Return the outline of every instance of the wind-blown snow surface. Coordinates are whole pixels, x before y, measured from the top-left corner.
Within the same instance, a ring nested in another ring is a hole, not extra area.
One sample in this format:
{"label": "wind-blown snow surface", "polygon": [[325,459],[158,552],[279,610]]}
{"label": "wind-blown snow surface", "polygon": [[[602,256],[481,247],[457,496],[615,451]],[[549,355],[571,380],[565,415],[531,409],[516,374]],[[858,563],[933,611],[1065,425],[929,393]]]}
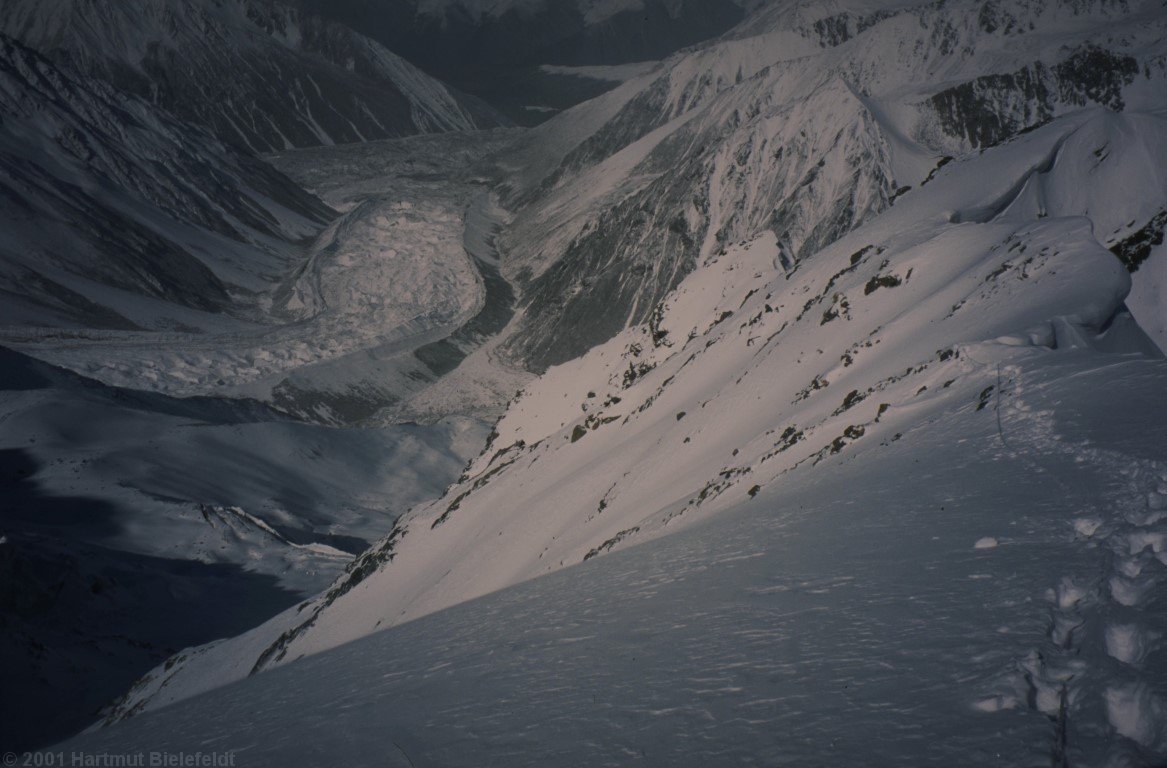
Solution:
{"label": "wind-blown snow surface", "polygon": [[[990,149],[950,162],[892,208],[789,270],[772,233],[712,253],[642,325],[545,374],[515,398],[487,450],[439,500],[416,508],[323,595],[232,641],[188,652],[142,680],[114,716],[150,709],[407,622],[415,622],[362,643],[392,643],[465,621],[469,638],[489,630],[495,654],[513,653],[526,672],[482,671],[477,640],[457,640],[424,661],[432,675],[449,662],[451,688],[389,669],[360,693],[344,689],[345,667],[366,645],[334,652],[284,673],[331,676],[339,687],[269,677],[99,740],[94,744],[181,743],[231,731],[199,713],[253,705],[268,685],[287,685],[355,709],[400,683],[425,706],[378,719],[391,733],[398,717],[405,751],[440,764],[473,759],[453,734],[498,733],[500,760],[536,763],[566,745],[603,763],[667,747],[679,762],[826,754],[887,744],[887,762],[959,764],[953,755],[1001,754],[1020,766],[1037,754],[1164,756],[1162,658],[1152,640],[1161,629],[1163,465],[1154,454],[1165,415],[1158,400],[1165,374],[1161,354],[1122,307],[1131,282],[1125,265],[1098,242],[1147,201],[1093,180],[1131,175],[1159,184],[1159,167],[1143,161],[1167,147],[1167,125],[1161,115],[1086,109]],[[665,586],[711,567],[710,547],[729,557],[756,556],[725,589],[775,597],[755,614],[750,597],[728,600],[713,575],[687,586]],[[434,617],[438,611],[637,544],[638,554],[546,580]],[[842,607],[781,630],[781,619],[810,608],[798,594],[837,594]],[[816,541],[796,556],[781,533],[790,519]],[[529,700],[532,721],[497,716],[511,696]],[[580,668],[567,663],[555,646],[586,640]],[[580,693],[582,669],[599,669],[595,702]],[[1099,425],[1104,419],[1141,425],[1135,436]],[[446,698],[459,685],[478,692],[465,704]],[[877,530],[885,537],[870,561],[863,558]],[[638,705],[625,711],[618,702],[627,686]],[[1008,583],[1007,593],[982,591],[994,579]],[[720,549],[722,540],[750,543],[750,549]],[[679,657],[699,637],[709,648]],[[734,704],[709,710],[700,696]],[[1097,383],[1114,373],[1115,395]],[[934,594],[914,620],[914,601]],[[1094,399],[1103,405],[1057,408]],[[642,687],[637,670],[654,670]]]}
{"label": "wind-blown snow surface", "polygon": [[[782,263],[789,269],[919,187],[946,158],[986,148],[1067,112],[1097,104],[1119,112],[1163,109],[1166,20],[1159,2],[1064,1],[1004,3],[959,2],[772,3],[721,40],[671,58],[654,70],[539,127],[502,165],[508,193],[502,201],[517,214],[501,241],[506,273],[520,285],[527,314],[508,347],[538,368],[571,360],[631,324],[646,321],[656,305],[689,271],[728,244],[771,230],[779,240]],[[1162,196],[1150,195],[1105,237],[1124,238],[1145,227],[1164,206]]]}
{"label": "wind-blown snow surface", "polygon": [[498,125],[498,117],[485,105],[457,94],[380,45],[344,27],[301,11],[294,4],[260,0],[120,0],[116,2],[89,2],[82,0],[8,0],[0,10],[0,30],[55,59],[151,100],[186,119],[209,126],[220,138],[262,152]]}

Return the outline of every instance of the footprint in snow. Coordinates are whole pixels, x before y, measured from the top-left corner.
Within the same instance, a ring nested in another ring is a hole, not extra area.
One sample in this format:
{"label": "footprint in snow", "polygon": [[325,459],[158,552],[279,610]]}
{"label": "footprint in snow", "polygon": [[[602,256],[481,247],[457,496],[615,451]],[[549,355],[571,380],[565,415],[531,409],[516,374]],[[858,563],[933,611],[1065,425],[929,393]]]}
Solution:
{"label": "footprint in snow", "polygon": [[[1127,491],[1118,493],[1107,506],[1111,513],[1070,520],[1077,541],[1102,542],[1111,553],[1097,582],[1085,586],[1066,578],[1047,592],[1050,614],[1046,643],[1018,661],[1017,676],[1000,681],[1003,690],[977,701],[973,707],[987,713],[1025,704],[1049,716],[1055,723],[1056,756],[1072,746],[1075,736],[1106,729],[1114,736],[1107,745],[1108,764],[1124,764],[1132,749],[1156,760],[1167,758],[1167,701],[1143,678],[1142,662],[1161,647],[1164,633],[1148,627],[1157,620],[1143,609],[1155,590],[1162,588],[1167,560],[1167,532],[1160,524],[1167,516],[1167,468],[1158,462],[1141,460],[1085,444],[1068,444],[1057,432],[1052,412],[1032,409],[1024,400],[1024,375],[1019,368],[1009,366],[1010,399],[1000,406],[1008,416],[1009,436],[1016,458],[1058,455],[1126,480]],[[978,549],[996,547],[997,540],[986,536],[973,546]],[[1095,661],[1102,654],[1120,663],[1122,669]],[[1089,629],[1095,622],[1101,623],[1098,633]],[[1094,725],[1095,712],[1105,720]]]}

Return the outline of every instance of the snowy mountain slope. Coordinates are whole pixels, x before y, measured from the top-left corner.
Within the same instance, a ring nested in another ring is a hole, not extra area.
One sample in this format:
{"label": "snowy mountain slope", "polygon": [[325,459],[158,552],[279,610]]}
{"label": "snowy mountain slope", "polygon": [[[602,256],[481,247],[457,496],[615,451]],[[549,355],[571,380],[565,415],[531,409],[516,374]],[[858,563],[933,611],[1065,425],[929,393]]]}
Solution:
{"label": "snowy mountain slope", "polygon": [[1096,103],[1117,111],[1162,109],[1165,21],[1158,4],[1040,3],[999,8],[978,3],[910,4],[855,3],[850,5],[782,3],[770,6],[722,40],[670,59],[665,65],[540,127],[500,168],[516,218],[501,242],[506,273],[521,284],[528,317],[508,347],[537,369],[568,360],[629,324],[646,320],[654,305],[696,264],[727,243],[772,230],[780,239],[789,266],[896,201],[898,194],[923,182],[947,157],[990,146],[1060,114]]}
{"label": "snowy mountain slope", "polygon": [[42,746],[76,732],[138,677],[182,647],[236,634],[325,587],[357,553],[382,536],[411,504],[439,493],[480,447],[486,428],[462,418],[430,427],[340,430],[289,422],[260,404],[209,399],[181,400],[105,387],[0,348],[0,627],[0,669],[7,689],[0,705],[0,742],[12,750]]}
{"label": "snowy mountain slope", "polygon": [[[1162,460],[1162,391],[1167,375],[1163,360],[1064,347],[1012,349],[1000,392],[980,411],[975,391],[953,397],[890,444],[859,442],[818,470],[794,472],[703,524],[465,603],[67,743],[60,748],[90,754],[148,751],[233,752],[238,764],[393,766],[677,765],[1146,766],[1161,764],[1167,744],[1164,722],[1164,587],[1163,511],[1167,504],[1167,467]],[[992,365],[974,375],[986,386],[997,385]]]}
{"label": "snowy mountain slope", "polygon": [[1145,330],[1155,341],[1160,349],[1167,349],[1167,314],[1162,310],[1167,304],[1167,250],[1161,242],[1156,246],[1149,247],[1150,257],[1139,270],[1135,277],[1131,293],[1127,302]]}
{"label": "snowy mountain slope", "polygon": [[316,233],[333,212],[273,169],[216,141],[211,136],[99,82],[66,74],[37,54],[7,38],[0,38],[0,151],[3,233],[0,237],[0,278],[5,299],[0,314],[2,325],[116,328],[212,328],[223,325],[222,313],[244,317],[256,312],[249,296],[290,268],[300,256],[298,242]]}
{"label": "snowy mountain slope", "polygon": [[[777,493],[790,482],[831,483],[834,472],[858,453],[880,453],[927,425],[968,417],[993,422],[1003,381],[1021,361],[1047,358],[1049,349],[1080,349],[1088,367],[1106,365],[1085,350],[1151,360],[1162,356],[1122,307],[1131,280],[1124,265],[1095,238],[1115,225],[1103,203],[1115,190],[1082,183],[1107,173],[1156,176],[1163,166],[1147,164],[1139,146],[1159,157],[1167,145],[1167,123],[1161,115],[1121,115],[1096,109],[1075,113],[1000,146],[953,161],[886,211],[788,271],[782,264],[780,241],[771,233],[712,254],[653,313],[649,323],[629,330],[577,360],[552,369],[522,392],[496,427],[490,446],[440,499],[413,509],[384,541],[360,557],[325,594],[230,642],[185,652],[167,670],[155,670],[131,692],[115,717],[162,705],[569,566],[709,520],[763,493]],[[1097,156],[1098,147],[1120,145],[1132,151]],[[1028,207],[1039,189],[1047,211]],[[1153,203],[1126,197],[1133,212]]]}
{"label": "snowy mountain slope", "polygon": [[612,83],[585,70],[552,72],[541,65],[605,65],[652,61],[722,33],[742,19],[744,9],[758,4],[753,0],[524,0],[509,2],[470,0],[400,0],[388,3],[359,0],[305,0],[308,7],[368,35],[444,81],[487,100],[521,125],[535,125],[561,110],[608,90]]}
{"label": "snowy mountain slope", "polygon": [[232,0],[228,2],[151,0],[94,3],[77,0],[13,0],[0,9],[0,30],[60,61],[109,81],[117,88],[140,95],[188,120],[205,125],[221,138],[259,152],[497,125],[497,116],[485,104],[460,96],[378,44],[342,26],[273,0]]}

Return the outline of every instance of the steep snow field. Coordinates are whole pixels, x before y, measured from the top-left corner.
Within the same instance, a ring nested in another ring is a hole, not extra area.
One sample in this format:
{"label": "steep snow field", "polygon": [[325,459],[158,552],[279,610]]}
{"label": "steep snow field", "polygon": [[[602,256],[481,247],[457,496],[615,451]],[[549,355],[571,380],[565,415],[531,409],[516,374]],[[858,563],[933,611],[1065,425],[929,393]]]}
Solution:
{"label": "steep snow field", "polygon": [[1143,328],[1156,342],[1160,349],[1167,350],[1167,248],[1161,243],[1150,249],[1150,255],[1133,277],[1132,292],[1128,298],[1127,303]]}
{"label": "steep snow field", "polygon": [[[1167,365],[1135,355],[1029,348],[1011,354],[1001,394],[979,412],[975,396],[958,398],[917,422],[895,443],[861,445],[814,471],[791,474],[750,500],[737,498],[717,517],[685,530],[449,609],[62,745],[71,752],[234,751],[238,765],[345,764],[361,766],[602,765],[1154,765],[1167,751],[1164,633],[1164,517],[1167,506],[1167,466],[1162,462],[1161,429],[1150,428],[1147,413],[1160,413]],[[982,371],[977,384],[996,378]]]}

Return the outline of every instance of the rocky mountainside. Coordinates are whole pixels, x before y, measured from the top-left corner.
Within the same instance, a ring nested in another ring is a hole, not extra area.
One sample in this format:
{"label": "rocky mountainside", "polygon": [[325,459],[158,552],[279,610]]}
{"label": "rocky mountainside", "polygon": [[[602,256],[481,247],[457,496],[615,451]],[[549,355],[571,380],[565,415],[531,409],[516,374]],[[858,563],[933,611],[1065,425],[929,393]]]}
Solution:
{"label": "rocky mountainside", "polygon": [[[1097,105],[1119,112],[1161,107],[1165,66],[1164,17],[1158,4],[1102,0],[1025,3],[772,3],[719,42],[680,56],[541,127],[500,169],[507,204],[518,216],[501,240],[507,273],[523,287],[526,317],[509,346],[520,359],[538,369],[573,358],[628,326],[648,319],[664,295],[698,264],[730,244],[769,230],[778,240],[781,261],[787,271],[917,187],[952,157],[988,148],[1070,111]],[[1156,201],[1106,237],[1111,244],[1146,226],[1163,201]]]}
{"label": "rocky mountainside", "polygon": [[262,314],[254,294],[272,285],[303,256],[301,242],[319,231],[335,213],[271,167],[139,99],[117,91],[105,83],[62,71],[43,56],[8,38],[0,37],[0,208],[3,231],[0,241],[0,324],[35,335],[38,327],[171,330],[216,327],[233,318],[244,319]]}
{"label": "rocky mountainside", "polygon": [[461,96],[367,37],[276,0],[132,0],[96,3],[79,0],[15,0],[0,7],[0,30],[55,60],[150,101],[187,120],[207,126],[221,139],[261,152],[497,125],[499,116],[477,99]]}

